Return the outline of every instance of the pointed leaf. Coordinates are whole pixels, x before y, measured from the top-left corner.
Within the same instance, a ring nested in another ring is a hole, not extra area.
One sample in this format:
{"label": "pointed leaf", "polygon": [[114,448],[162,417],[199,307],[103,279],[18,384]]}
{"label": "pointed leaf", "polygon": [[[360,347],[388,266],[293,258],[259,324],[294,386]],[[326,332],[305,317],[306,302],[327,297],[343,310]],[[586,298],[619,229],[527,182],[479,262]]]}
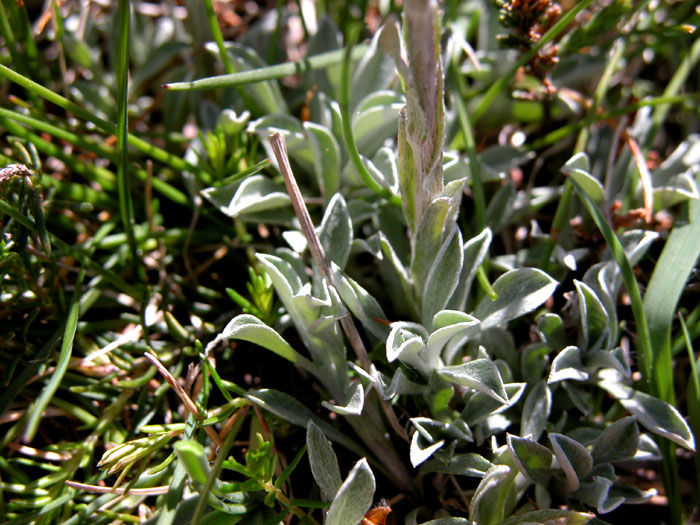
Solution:
{"label": "pointed leaf", "polygon": [[551,391],[544,381],[539,381],[533,388],[528,395],[524,404],[521,420],[521,436],[531,435],[533,440],[538,440],[544,430],[551,411],[552,401]]}
{"label": "pointed leaf", "polygon": [[418,286],[422,285],[435,257],[454,224],[448,222],[453,203],[451,199],[443,197],[433,200],[428,206],[423,216],[415,237],[415,247],[411,264],[411,272]]}
{"label": "pointed leaf", "polygon": [[314,164],[317,178],[326,202],[328,202],[338,191],[340,186],[341,172],[341,158],[340,147],[333,133],[327,127],[308,121],[303,123],[304,128],[312,142],[314,149]]}
{"label": "pointed leaf", "polygon": [[404,105],[403,101],[371,106],[357,114],[353,119],[352,125],[353,133],[359,151],[366,157],[371,157],[376,153],[378,149],[387,139],[396,137],[397,133],[397,118],[401,109]]}
{"label": "pointed leaf", "polygon": [[365,458],[357,462],[339,489],[328,511],[326,518],[326,525],[346,525],[359,523],[372,505],[375,489],[375,478]]}
{"label": "pointed leaf", "polygon": [[599,436],[591,452],[593,459],[598,463],[611,462],[625,460],[634,456],[638,449],[640,433],[634,416],[629,416],[616,421],[606,428]]}
{"label": "pointed leaf", "polygon": [[483,477],[484,475],[492,465],[487,459],[480,455],[475,453],[465,453],[463,454],[457,454],[451,457],[448,461],[438,458],[433,459],[423,465],[421,469],[422,473],[436,472],[477,477]]}
{"label": "pointed leaf", "polygon": [[486,228],[479,235],[468,240],[464,245],[463,263],[458,285],[448,305],[449,309],[462,310],[466,307],[466,301],[471,289],[472,282],[478,270],[486,256],[492,239],[492,234],[490,229]]}
{"label": "pointed leaf", "polygon": [[302,282],[299,276],[291,265],[286,261],[276,256],[264,254],[258,254],[256,257],[272,281],[276,291],[285,306],[289,308],[293,296],[299,293],[302,286]]}
{"label": "pointed leaf", "polygon": [[361,415],[364,403],[364,390],[361,383],[356,383],[352,388],[352,392],[350,398],[345,406],[340,406],[331,404],[325,401],[322,401],[322,406],[333,412],[343,415],[354,415],[358,416]]}
{"label": "pointed leaf", "polygon": [[447,305],[458,283],[463,261],[463,254],[462,237],[459,228],[454,227],[453,231],[440,248],[427,275],[422,293],[422,302],[421,311],[424,326],[431,328],[433,316]]}
{"label": "pointed leaf", "polygon": [[555,433],[550,433],[549,438],[554,453],[560,466],[564,472],[567,480],[566,488],[568,492],[572,492],[578,489],[580,485],[580,481],[591,469],[593,465],[593,459],[591,455],[585,447],[577,441],[561,434]]}
{"label": "pointed leaf", "polygon": [[386,344],[387,360],[391,362],[399,358],[403,361],[415,367],[423,373],[429,375],[430,371],[427,369],[426,364],[418,354],[425,348],[425,341],[427,334],[425,330],[422,326],[415,323],[403,322],[399,322],[391,324],[391,331],[387,339]]}
{"label": "pointed leaf", "polygon": [[507,495],[511,488],[516,474],[518,471],[507,466],[494,464],[487,472],[478,486],[470,503],[469,514],[470,519],[481,525],[494,525],[502,523],[506,513],[505,506],[507,502]]}
{"label": "pointed leaf", "polygon": [[344,198],[340,194],[336,194],[331,199],[326,209],[321,225],[318,230],[318,235],[324,249],[326,257],[340,268],[344,268],[347,262],[349,256],[353,238],[353,233],[352,224]]}
{"label": "pointed leaf", "polygon": [[662,400],[603,377],[599,385],[619,400],[628,411],[637,417],[638,421],[650,431],[663,436],[690,450],[695,450],[695,439],[687,423],[675,407]]}
{"label": "pointed leaf", "polygon": [[511,320],[530,312],[539,306],[551,296],[558,283],[547,274],[538,269],[532,268],[521,268],[510,271],[499,277],[493,285],[494,290],[498,294],[498,298],[493,302],[487,295],[482,299],[474,312],[474,316],[482,320],[482,329],[486,329]]}
{"label": "pointed leaf", "polygon": [[434,315],[432,322],[434,330],[429,336],[427,345],[429,354],[439,356],[441,351],[448,342],[452,340],[459,340],[459,345],[463,344],[472,336],[477,334],[480,330],[480,321],[476,318],[468,314],[462,312],[449,310],[443,310]]}
{"label": "pointed leaf", "polygon": [[344,304],[352,313],[356,317],[360,320],[364,327],[381,340],[385,340],[388,336],[390,329],[382,321],[386,320],[386,316],[377,300],[356,282],[345,274],[336,266],[332,264],[332,269],[334,273],[333,278],[336,288]]}
{"label": "pointed leaf", "polygon": [[421,449],[420,443],[421,433],[418,431],[413,434],[410,446],[410,460],[413,467],[416,467],[428,459],[439,449],[445,444],[444,440],[439,441]]}
{"label": "pointed leaf", "polygon": [[508,397],[499,371],[495,364],[490,359],[477,359],[460,365],[443,367],[437,371],[440,376],[448,381],[468,387],[488,395],[494,399],[504,404],[508,404]]}
{"label": "pointed leaf", "polygon": [[314,374],[318,374],[319,372],[316,366],[306,358],[297,352],[273,329],[265,324],[253,315],[244,314],[236,317],[228,323],[222,332],[221,337],[226,339],[230,338],[248,341],[268,349],[293,363],[298,366]]}
{"label": "pointed leaf", "polygon": [[309,460],[313,476],[321,490],[322,497],[326,500],[332,500],[335,496],[342,483],[338,461],[330,443],[326,437],[316,424],[311,420],[308,421],[306,439]]}
{"label": "pointed leaf", "polygon": [[527,383],[510,383],[504,385],[508,398],[508,403],[504,405],[490,396],[480,392],[476,392],[470,396],[466,403],[461,416],[469,425],[473,425],[485,418],[491,415],[497,414],[506,410],[515,404],[520,398],[525,390]]}
{"label": "pointed leaf", "polygon": [[575,496],[582,501],[596,508],[601,515],[612,511],[624,503],[625,497],[609,497],[609,492],[614,482],[606,477],[598,476],[593,476],[592,481],[585,483],[576,491]]}
{"label": "pointed leaf", "polygon": [[254,175],[237,184],[202,190],[202,194],[223,213],[230,217],[237,217],[248,214],[289,206],[291,201],[283,187],[272,182],[269,178],[262,175]]}
{"label": "pointed leaf", "polygon": [[631,377],[632,372],[626,355],[624,351],[621,347],[618,347],[613,350],[600,350],[589,355],[586,361],[589,368],[611,368],[617,371],[626,377]]}
{"label": "pointed leaf", "polygon": [[545,485],[548,483],[552,473],[552,464],[554,457],[551,451],[533,440],[522,438],[508,434],[507,439],[508,446],[514,461],[519,470],[531,481]]}
{"label": "pointed leaf", "polygon": [[605,192],[601,183],[590,174],[588,156],[584,153],[577,153],[560,169],[565,173],[575,180],[592,200],[597,203],[602,203],[605,199]]}
{"label": "pointed leaf", "polygon": [[582,282],[574,280],[574,284],[577,292],[581,320],[582,330],[584,337],[584,346],[585,350],[599,350],[607,333],[608,321],[608,315],[600,300],[592,289]]}
{"label": "pointed leaf", "polygon": [[561,351],[553,360],[547,382],[549,384],[565,380],[584,381],[589,378],[589,374],[586,372],[581,360],[580,349],[575,346],[568,346]]}
{"label": "pointed leaf", "polygon": [[350,438],[343,432],[319,418],[295,398],[285,393],[271,389],[262,389],[247,392],[246,397],[254,403],[273,414],[295,425],[306,428],[310,419],[322,430],[325,435],[330,437],[332,441],[339,444],[361,456],[367,455],[367,451]]}
{"label": "pointed leaf", "polygon": [[559,315],[550,313],[546,313],[537,317],[537,331],[542,341],[548,345],[551,349],[556,351],[566,346],[566,337],[564,332],[563,321]]}

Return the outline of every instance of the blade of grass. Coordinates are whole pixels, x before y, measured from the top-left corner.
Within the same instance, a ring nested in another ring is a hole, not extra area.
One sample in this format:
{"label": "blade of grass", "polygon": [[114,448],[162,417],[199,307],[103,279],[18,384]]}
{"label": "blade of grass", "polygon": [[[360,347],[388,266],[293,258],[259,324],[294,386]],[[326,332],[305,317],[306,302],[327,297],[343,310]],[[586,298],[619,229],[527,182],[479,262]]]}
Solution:
{"label": "blade of grass", "polygon": [[385,198],[392,204],[401,206],[401,199],[384,188],[370,175],[361,158],[354,139],[352,128],[352,123],[349,104],[350,98],[350,69],[353,56],[354,42],[357,37],[360,27],[356,25],[350,28],[350,32],[349,43],[346,49],[342,67],[339,101],[342,122],[343,136],[348,153],[353,166],[365,185],[376,194]]}
{"label": "blade of grass", "polygon": [[[1,64],[0,65],[0,75],[24,88],[29,92],[39,96],[93,124],[106,133],[116,134],[117,130],[115,125],[98,117],[84,108],[55,92]],[[173,169],[179,171],[189,171],[202,176],[205,180],[212,176],[200,168],[132,134],[128,134],[127,140],[129,145],[157,161],[169,166]]]}
{"label": "blade of grass", "polygon": [[[181,461],[178,460],[172,477],[170,483],[170,488],[163,503],[159,506],[160,511],[156,525],[174,525],[178,506],[181,502],[183,493],[187,479],[187,472]],[[197,427],[195,413],[190,413],[187,419],[184,437],[184,439],[193,439]]]}
{"label": "blade of grass", "polygon": [[22,37],[25,55],[23,59],[27,64],[30,74],[35,78],[42,82],[39,65],[39,56],[26,6],[24,2],[8,2],[7,5],[11,13],[11,17],[15,25],[12,29]]}
{"label": "blade of grass", "polygon": [[253,175],[261,171],[271,165],[270,159],[265,159],[235,174],[218,181],[213,184],[216,187],[218,187],[240,181],[245,178]]}
{"label": "blade of grass", "polygon": [[24,366],[13,379],[11,383],[0,397],[0,416],[4,414],[16,397],[24,387],[29,379],[35,374],[40,366],[47,360],[50,353],[61,337],[61,329],[59,328],[46,342],[38,352],[33,356],[31,361]]}
{"label": "blade of grass", "polygon": [[681,294],[700,254],[700,245],[697,241],[700,237],[700,201],[692,198],[688,204],[688,222],[674,227],[655,266],[645,294],[644,303],[645,314],[648,320],[652,347],[656,350],[654,355],[655,395],[673,404],[674,400],[672,366],[673,368],[670,346],[671,327]]}
{"label": "blade of grass", "polygon": [[[668,97],[678,94],[690,74],[696,70],[696,66],[700,57],[700,39],[696,39],[689,51],[685,56],[671,78],[664,91],[661,97]],[[639,139],[644,149],[648,149],[652,144],[659,129],[665,120],[670,109],[670,104],[662,104],[656,107],[652,115],[652,124],[644,137]]]}
{"label": "blade of grass", "polygon": [[143,281],[145,277],[138,252],[134,234],[134,219],[133,204],[130,187],[129,164],[127,145],[128,125],[128,75],[129,53],[130,13],[130,0],[119,0],[117,13],[119,28],[119,48],[118,64],[116,70],[117,82],[117,171],[120,214],[131,255],[132,263],[136,274]]}
{"label": "blade of grass", "polygon": [[[688,378],[687,397],[687,405],[691,429],[696,439],[700,436],[700,378],[698,375],[698,365],[696,361],[692,340],[683,316],[679,313],[678,315],[686,348],[688,353],[690,369],[690,377]],[[694,454],[696,481],[695,489],[696,493],[700,488],[700,454]]]}
{"label": "blade of grass", "polygon": [[223,38],[214,9],[212,0],[204,0],[204,5],[212,34],[219,51],[219,54],[225,70],[228,75],[235,74],[235,69],[232,63],[225,47]]}
{"label": "blade of grass", "polygon": [[223,464],[243,422],[248,412],[248,406],[243,406],[232,416],[235,420],[231,429],[226,436],[218,450],[216,460],[210,471],[206,482],[200,494],[200,498],[197,504],[191,523],[194,525],[198,525],[208,505],[209,495],[214,486]]}
{"label": "blade of grass", "polygon": [[42,153],[46,155],[58,158],[74,171],[88,180],[100,184],[106,191],[114,191],[116,188],[116,177],[114,173],[104,168],[85,163],[76,159],[75,156],[65,154],[59,146],[45,140],[21,126],[5,118],[0,118],[0,125],[10,133],[31,143]]}
{"label": "blade of grass", "polygon": [[[685,319],[685,322],[691,337],[691,340],[694,340],[700,336],[700,323],[698,322],[700,318],[700,303],[689,313]],[[671,350],[673,356],[675,357],[685,349],[685,342],[683,334],[678,334],[674,339]]]}
{"label": "blade of grass", "polygon": [[[236,70],[227,51],[214,9],[212,0],[204,0],[204,3],[210,28],[216,44],[225,71],[227,75],[234,75]],[[235,87],[245,106],[255,115],[258,113],[255,103],[247,92],[239,84],[233,87]]]}
{"label": "blade of grass", "polygon": [[485,213],[486,207],[485,198],[480,171],[480,165],[477,157],[476,146],[472,127],[466,107],[461,95],[463,82],[456,69],[457,65],[452,63],[450,69],[450,75],[452,82],[453,100],[457,109],[458,119],[464,142],[465,149],[469,158],[470,164],[470,185],[472,189],[478,231],[483,231],[486,226],[486,218]]}
{"label": "blade of grass", "polygon": [[[164,89],[175,90],[200,90],[226,88],[303,74],[314,70],[321,69],[341,63],[347,50],[340,49],[316,55],[297,61],[283,63],[253,70],[224,75],[215,76],[188,82],[177,82],[163,85]],[[352,61],[360,59],[368,50],[369,45],[359,45],[354,47],[351,56]]]}
{"label": "blade of grass", "polygon": [[[470,162],[470,185],[472,190],[478,231],[483,231],[486,227],[486,219],[485,214],[486,206],[482,180],[480,173],[480,164],[477,156],[476,145],[471,124],[464,101],[461,95],[463,81],[457,70],[457,65],[453,62],[450,67],[450,75],[453,86],[453,99],[457,108],[458,118],[464,141],[464,145]],[[492,300],[496,300],[498,296],[488,280],[487,270],[489,262],[485,261],[480,266],[477,272],[477,277],[479,283]]]}
{"label": "blade of grass", "polygon": [[[593,118],[592,123],[609,120],[621,116],[634,113],[643,107],[650,106],[681,104],[700,100],[700,94],[694,93],[686,93],[678,95],[663,96],[648,98],[617,108],[612,109],[605,112],[599,112]],[[522,146],[529,151],[536,151],[561,141],[565,139],[567,136],[588,125],[587,119],[580,119],[573,123],[560,127],[538,139]]]}
{"label": "blade of grass", "polygon": [[85,271],[83,267],[79,272],[75,284],[75,289],[66,320],[59,357],[53,373],[48,383],[43,389],[39,397],[28,407],[29,418],[23,434],[23,441],[27,443],[32,441],[37,431],[45,410],[51,401],[60,384],[67,369],[72,353],[74,337],[77,329],[77,325],[80,312],[80,298],[82,283],[85,276]]}
{"label": "blade of grass", "polygon": [[571,24],[579,13],[593,3],[593,0],[582,0],[575,3],[574,6],[555,23],[528,52],[521,56],[519,60],[514,64],[508,72],[500,76],[491,86],[482,97],[477,107],[472,115],[472,125],[479,121],[487,111],[496,98],[506,87],[518,70],[532,60],[542,48],[550,42]]}
{"label": "blade of grass", "polygon": [[[654,394],[673,405],[675,401],[673,377],[673,361],[671,353],[671,327],[680,297],[700,255],[700,245],[697,241],[700,236],[700,201],[691,198],[688,205],[688,222],[674,227],[656,264],[647,288],[644,300],[645,314],[648,320],[652,347],[655,349],[652,387]],[[680,483],[674,445],[669,441],[665,440],[659,443],[664,457],[664,479],[673,523],[681,524]]]}
{"label": "blade of grass", "polygon": [[[648,391],[659,397],[661,392],[667,390],[670,385],[672,393],[672,380],[669,386],[667,376],[670,361],[670,350],[664,352],[657,358],[653,349],[651,336],[646,314],[647,310],[646,305],[642,300],[638,285],[632,269],[619,240],[595,203],[574,179],[569,179],[579,198],[593,219],[612,252],[613,256],[619,267],[629,296],[637,333],[637,346],[643,383]],[[677,525],[681,524],[681,514],[678,467],[675,455],[675,444],[669,440],[659,438],[658,445],[662,452],[663,462],[664,484],[671,514],[671,522]],[[666,312],[662,311],[654,313],[657,317],[649,322],[655,327],[655,342],[659,336],[657,320]],[[663,283],[663,294],[667,293],[667,285]],[[647,288],[647,301],[649,296],[649,288]],[[670,267],[673,271],[677,271],[675,267]],[[662,265],[657,263],[656,269]]]}
{"label": "blade of grass", "polygon": [[636,325],[638,354],[640,359],[640,369],[644,383],[648,388],[652,382],[652,366],[654,358],[650,335],[640,291],[630,263],[618,238],[595,203],[575,180],[569,179],[578,196],[589,213],[603,236],[621,272],[626,289],[630,298],[633,315]]}
{"label": "blade of grass", "polygon": [[21,58],[17,49],[17,43],[3,2],[0,2],[0,33],[5,41],[5,45],[9,52],[14,67],[19,71],[25,74],[26,70],[24,62]]}
{"label": "blade of grass", "polygon": [[[0,117],[3,123],[10,119],[21,123],[86,150],[117,164],[117,154],[115,150],[86,138],[81,135],[39,119],[0,107]],[[102,185],[107,185],[106,189],[114,189],[116,177],[111,171],[84,163],[71,156],[66,155],[56,146],[27,131],[20,127],[9,123],[8,131],[19,136],[24,136],[45,154],[55,156],[71,166],[82,166],[73,170],[84,176],[91,175],[101,178],[94,180]],[[191,207],[190,199],[182,192],[161,179],[151,178],[153,188],[173,202],[184,206]],[[140,181],[145,181],[148,176],[146,170],[132,167],[132,172]]]}
{"label": "blade of grass", "polygon": [[[49,237],[53,246],[78,260],[85,268],[93,271],[111,283],[118,289],[133,297],[139,297],[141,292],[138,287],[135,287],[127,283],[113,272],[109,270],[93,260],[79,248],[70,245],[50,232]],[[15,220],[33,232],[35,229],[35,225],[31,220],[24,216],[4,201],[0,199],[0,211],[9,215]]]}

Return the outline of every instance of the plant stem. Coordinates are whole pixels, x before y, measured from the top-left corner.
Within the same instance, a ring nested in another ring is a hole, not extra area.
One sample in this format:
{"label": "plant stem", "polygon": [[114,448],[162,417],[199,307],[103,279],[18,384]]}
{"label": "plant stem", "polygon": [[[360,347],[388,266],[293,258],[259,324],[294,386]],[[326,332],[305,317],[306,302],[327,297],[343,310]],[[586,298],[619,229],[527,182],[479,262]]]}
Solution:
{"label": "plant stem", "polygon": [[[226,88],[277,79],[295,75],[300,75],[315,70],[335,65],[341,62],[346,51],[341,49],[316,55],[294,62],[288,62],[248,71],[243,71],[236,73],[211,77],[188,82],[177,82],[163,85],[164,88],[171,90],[200,90]],[[368,50],[368,45],[357,45],[352,52],[352,59],[356,60],[362,57]]]}
{"label": "plant stem", "polygon": [[[277,132],[269,137],[270,143],[277,159],[281,171],[296,215],[299,221],[314,261],[322,276],[327,279],[328,283],[335,287],[332,269],[326,257],[319,238],[314,227],[290,166],[285,141],[281,133]],[[362,367],[367,373],[371,373],[372,365],[361,337],[350,315],[349,314],[340,318],[341,325]],[[405,431],[398,422],[392,409],[385,400],[381,400],[382,407],[392,427],[403,439],[408,440]]]}

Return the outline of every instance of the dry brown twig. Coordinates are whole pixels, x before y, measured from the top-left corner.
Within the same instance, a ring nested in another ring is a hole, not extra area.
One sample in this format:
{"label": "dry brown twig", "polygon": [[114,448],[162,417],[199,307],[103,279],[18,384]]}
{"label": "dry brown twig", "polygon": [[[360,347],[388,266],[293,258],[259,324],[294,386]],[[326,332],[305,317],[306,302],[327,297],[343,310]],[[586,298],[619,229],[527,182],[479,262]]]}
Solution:
{"label": "dry brown twig", "polygon": [[[329,285],[335,287],[333,273],[311,219],[289,163],[285,139],[281,133],[277,132],[269,136],[270,143],[274,152],[296,215],[300,223],[302,231],[307,241],[312,257],[322,276],[328,281]],[[350,315],[350,313],[340,318],[341,325],[362,367],[367,373],[371,373],[372,365],[361,337]],[[392,427],[401,438],[408,441],[408,437],[405,430],[399,423],[391,406],[380,397],[380,403]]]}

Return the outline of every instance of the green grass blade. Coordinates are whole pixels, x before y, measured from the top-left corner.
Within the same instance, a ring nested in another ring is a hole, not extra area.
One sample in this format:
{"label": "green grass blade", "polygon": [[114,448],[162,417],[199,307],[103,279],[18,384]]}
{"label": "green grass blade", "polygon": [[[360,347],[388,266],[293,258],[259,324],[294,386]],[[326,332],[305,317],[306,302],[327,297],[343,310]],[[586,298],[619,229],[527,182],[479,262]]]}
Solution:
{"label": "green grass blade", "polygon": [[[183,493],[187,480],[187,473],[183,464],[178,460],[172,477],[170,483],[170,488],[164,499],[164,502],[159,505],[160,511],[156,525],[174,525],[178,507],[181,502]],[[192,439],[197,428],[195,415],[191,412],[187,420],[184,439]]]}
{"label": "green grass blade", "polygon": [[[696,93],[685,93],[683,94],[646,98],[630,104],[603,112],[599,112],[593,116],[592,123],[595,123],[634,113],[641,108],[648,106],[683,104],[691,105],[690,109],[692,112],[692,103],[697,104],[700,99],[700,94]],[[588,119],[580,119],[575,122],[558,128],[535,140],[523,146],[527,151],[536,151],[564,140],[569,135],[588,125]]]}
{"label": "green grass blade", "polygon": [[479,161],[477,157],[476,146],[472,127],[467,110],[466,105],[461,95],[461,79],[457,71],[457,65],[453,63],[450,67],[452,82],[453,100],[457,109],[458,119],[464,141],[464,145],[470,162],[470,185],[472,189],[477,226],[479,232],[483,231],[486,226],[486,207],[484,191],[481,177]]}
{"label": "green grass blade", "polygon": [[50,353],[61,337],[61,330],[59,329],[51,336],[47,340],[40,350],[33,356],[31,361],[24,366],[12,380],[12,382],[0,396],[0,417],[7,411],[14,400],[24,387],[29,379],[36,373],[38,369],[48,358]]}
{"label": "green grass blade", "polygon": [[212,466],[205,484],[200,493],[200,497],[192,519],[192,524],[197,525],[203,516],[204,512],[208,506],[209,495],[214,488],[219,474],[237,435],[248,411],[248,407],[243,407],[233,416],[236,420],[226,436],[217,453],[216,460]]}
{"label": "green grass blade", "polygon": [[[116,134],[117,128],[114,124],[102,119],[75,103],[53,91],[5,66],[0,63],[0,76],[5,78],[25,88],[30,93],[45,99],[95,125],[105,133]],[[128,144],[157,161],[167,165],[176,170],[183,171],[189,171],[196,174],[201,174],[205,179],[211,176],[200,168],[132,134],[128,134]]]}
{"label": "green grass blade", "polygon": [[[599,230],[605,239],[620,269],[630,300],[637,331],[637,346],[643,382],[648,390],[658,397],[670,386],[672,393],[672,382],[670,384],[665,376],[670,358],[670,341],[666,350],[657,360],[653,349],[650,331],[646,316],[646,302],[642,301],[638,285],[631,266],[617,237],[594,202],[574,179],[569,179],[585,207],[593,218]],[[662,452],[663,460],[664,484],[671,514],[671,522],[680,525],[681,515],[678,468],[675,453],[675,444],[668,440],[659,440],[658,445]],[[662,316],[657,314],[657,319],[652,320],[653,325],[658,329],[657,320]],[[665,283],[663,293],[668,293]],[[647,298],[649,302],[649,288],[647,288]],[[660,261],[656,266],[657,270],[661,265]],[[670,267],[674,272],[677,268]]]}
{"label": "green grass blade", "polygon": [[235,74],[235,69],[232,63],[225,47],[223,38],[214,9],[212,0],[204,0],[204,4],[211,31],[218,48],[220,57],[226,72],[229,75]]}
{"label": "green grass blade", "polygon": [[67,369],[72,353],[74,337],[76,332],[80,310],[80,292],[85,273],[84,268],[79,271],[75,284],[75,291],[66,320],[59,357],[55,369],[48,383],[44,388],[39,396],[28,409],[29,417],[23,436],[23,440],[28,443],[32,441],[37,431],[45,410],[51,401],[60,384]]}
{"label": "green grass blade", "polygon": [[131,252],[132,262],[139,275],[140,271],[139,257],[134,234],[134,219],[133,204],[130,187],[129,164],[127,145],[128,125],[128,75],[129,53],[130,13],[130,0],[119,0],[118,7],[119,39],[119,50],[118,65],[116,69],[117,77],[117,168],[119,203],[120,212],[123,226],[127,236],[128,245]]}
{"label": "green grass blade", "polygon": [[9,52],[14,66],[16,68],[20,71],[25,72],[24,63],[18,53],[16,39],[13,32],[4,3],[0,3],[0,33],[5,41],[5,45]]}
{"label": "green grass blade", "polygon": [[[8,109],[0,108],[0,117],[4,123],[8,119],[21,123],[77,146],[117,164],[117,154],[114,149],[95,142],[80,135],[46,121],[31,117]],[[36,135],[29,135],[18,126],[11,123],[7,130],[19,136],[24,136],[40,150],[46,154],[56,156],[70,166],[79,165],[78,169],[73,170],[79,173],[94,177],[90,179],[107,186],[105,189],[115,189],[115,176],[111,171],[88,164],[82,163],[73,156],[67,156],[55,145],[45,141]],[[154,189],[173,202],[186,206],[191,207],[190,199],[182,192],[166,182],[153,177],[151,181]],[[146,171],[132,166],[132,172],[140,181],[145,181],[148,176]]]}
{"label": "green grass blade", "polygon": [[353,41],[357,36],[359,26],[353,26],[349,40],[350,43],[346,49],[342,67],[339,103],[342,121],[343,136],[350,159],[355,169],[365,185],[376,194],[387,198],[390,203],[400,206],[402,201],[399,197],[392,195],[376,181],[370,175],[361,158],[354,139],[349,105],[350,101],[350,71],[354,53]]}
{"label": "green grass blade", "polygon": [[[668,97],[678,94],[690,74],[695,71],[696,66],[700,57],[700,39],[696,39],[690,50],[685,56],[670,80],[661,96]],[[646,150],[652,145],[658,131],[665,120],[670,109],[670,104],[663,104],[656,107],[652,115],[652,125],[641,143]]]}
{"label": "green grass blade", "polygon": [[[163,85],[164,88],[171,90],[195,90],[218,89],[238,86],[296,75],[301,75],[317,69],[321,69],[341,63],[346,50],[340,49],[312,56],[302,60],[291,62],[287,62],[254,70],[210,77],[188,82],[176,82]],[[351,60],[359,60],[368,50],[369,45],[357,45],[352,49]]]}
{"label": "green grass blade", "polygon": [[[135,287],[127,283],[112,271],[104,267],[92,259],[79,248],[70,245],[52,233],[49,233],[49,237],[53,246],[78,260],[85,268],[91,270],[113,284],[116,288],[133,297],[138,297],[141,293],[138,287]],[[35,226],[34,222],[24,216],[3,200],[0,200],[0,212],[4,212],[31,231],[35,231]]]}
{"label": "green grass blade", "polygon": [[674,400],[672,366],[673,367],[670,347],[671,327],[681,294],[700,254],[700,245],[697,241],[700,237],[700,200],[693,199],[689,201],[689,215],[687,223],[675,226],[671,232],[655,267],[646,291],[644,301],[645,314],[648,321],[652,346],[655,350],[653,358],[655,395],[673,404]]}
{"label": "green grass blade", "polygon": [[308,445],[304,444],[290,464],[288,465],[275,481],[274,484],[275,488],[280,489],[295,469],[303,457],[306,453]]}
{"label": "green grass blade", "polygon": [[[652,347],[655,348],[652,387],[655,395],[671,404],[675,404],[675,397],[673,377],[673,361],[671,353],[671,328],[679,300],[700,253],[700,245],[697,241],[700,236],[700,201],[692,198],[689,203],[688,223],[674,227],[658,260],[647,288],[644,300],[645,314],[648,320]],[[680,484],[674,444],[666,441],[660,444],[664,459],[664,480],[673,522],[681,524]]]}
{"label": "green grass blade", "polygon": [[654,357],[652,349],[650,335],[640,291],[630,263],[618,238],[595,203],[575,180],[568,179],[576,191],[583,204],[593,219],[611,251],[616,262],[621,272],[625,286],[629,295],[637,332],[637,347],[640,363],[640,369],[644,383],[650,385],[652,378],[652,365]]}
{"label": "green grass blade", "polygon": [[19,25],[12,28],[14,32],[22,38],[25,56],[23,58],[27,65],[31,75],[39,80],[43,80],[40,75],[39,60],[39,55],[34,36],[26,5],[22,2],[8,2],[7,5],[12,15],[13,23]]}
{"label": "green grass blade", "polygon": [[[698,367],[696,361],[692,340],[683,316],[679,314],[679,319],[682,330],[684,342],[688,353],[690,368],[690,377],[688,378],[687,397],[687,405],[689,417],[689,421],[693,434],[697,440],[700,435],[700,378],[698,375]],[[694,456],[696,479],[695,491],[700,490],[700,455],[696,453]]]}
{"label": "green grass blade", "polygon": [[10,133],[31,143],[43,154],[49,156],[53,156],[61,160],[75,172],[90,181],[99,183],[106,191],[114,191],[116,188],[116,177],[114,173],[106,169],[77,160],[74,156],[65,154],[59,146],[43,139],[39,136],[29,131],[25,128],[5,118],[0,118],[0,125]]}
{"label": "green grass blade", "polygon": [[577,139],[573,154],[585,151],[590,134],[590,127],[602,104],[609,87],[612,78],[616,71],[625,51],[625,39],[619,38],[614,43],[602,75],[596,88],[593,99],[593,103],[588,110],[583,127]]}

